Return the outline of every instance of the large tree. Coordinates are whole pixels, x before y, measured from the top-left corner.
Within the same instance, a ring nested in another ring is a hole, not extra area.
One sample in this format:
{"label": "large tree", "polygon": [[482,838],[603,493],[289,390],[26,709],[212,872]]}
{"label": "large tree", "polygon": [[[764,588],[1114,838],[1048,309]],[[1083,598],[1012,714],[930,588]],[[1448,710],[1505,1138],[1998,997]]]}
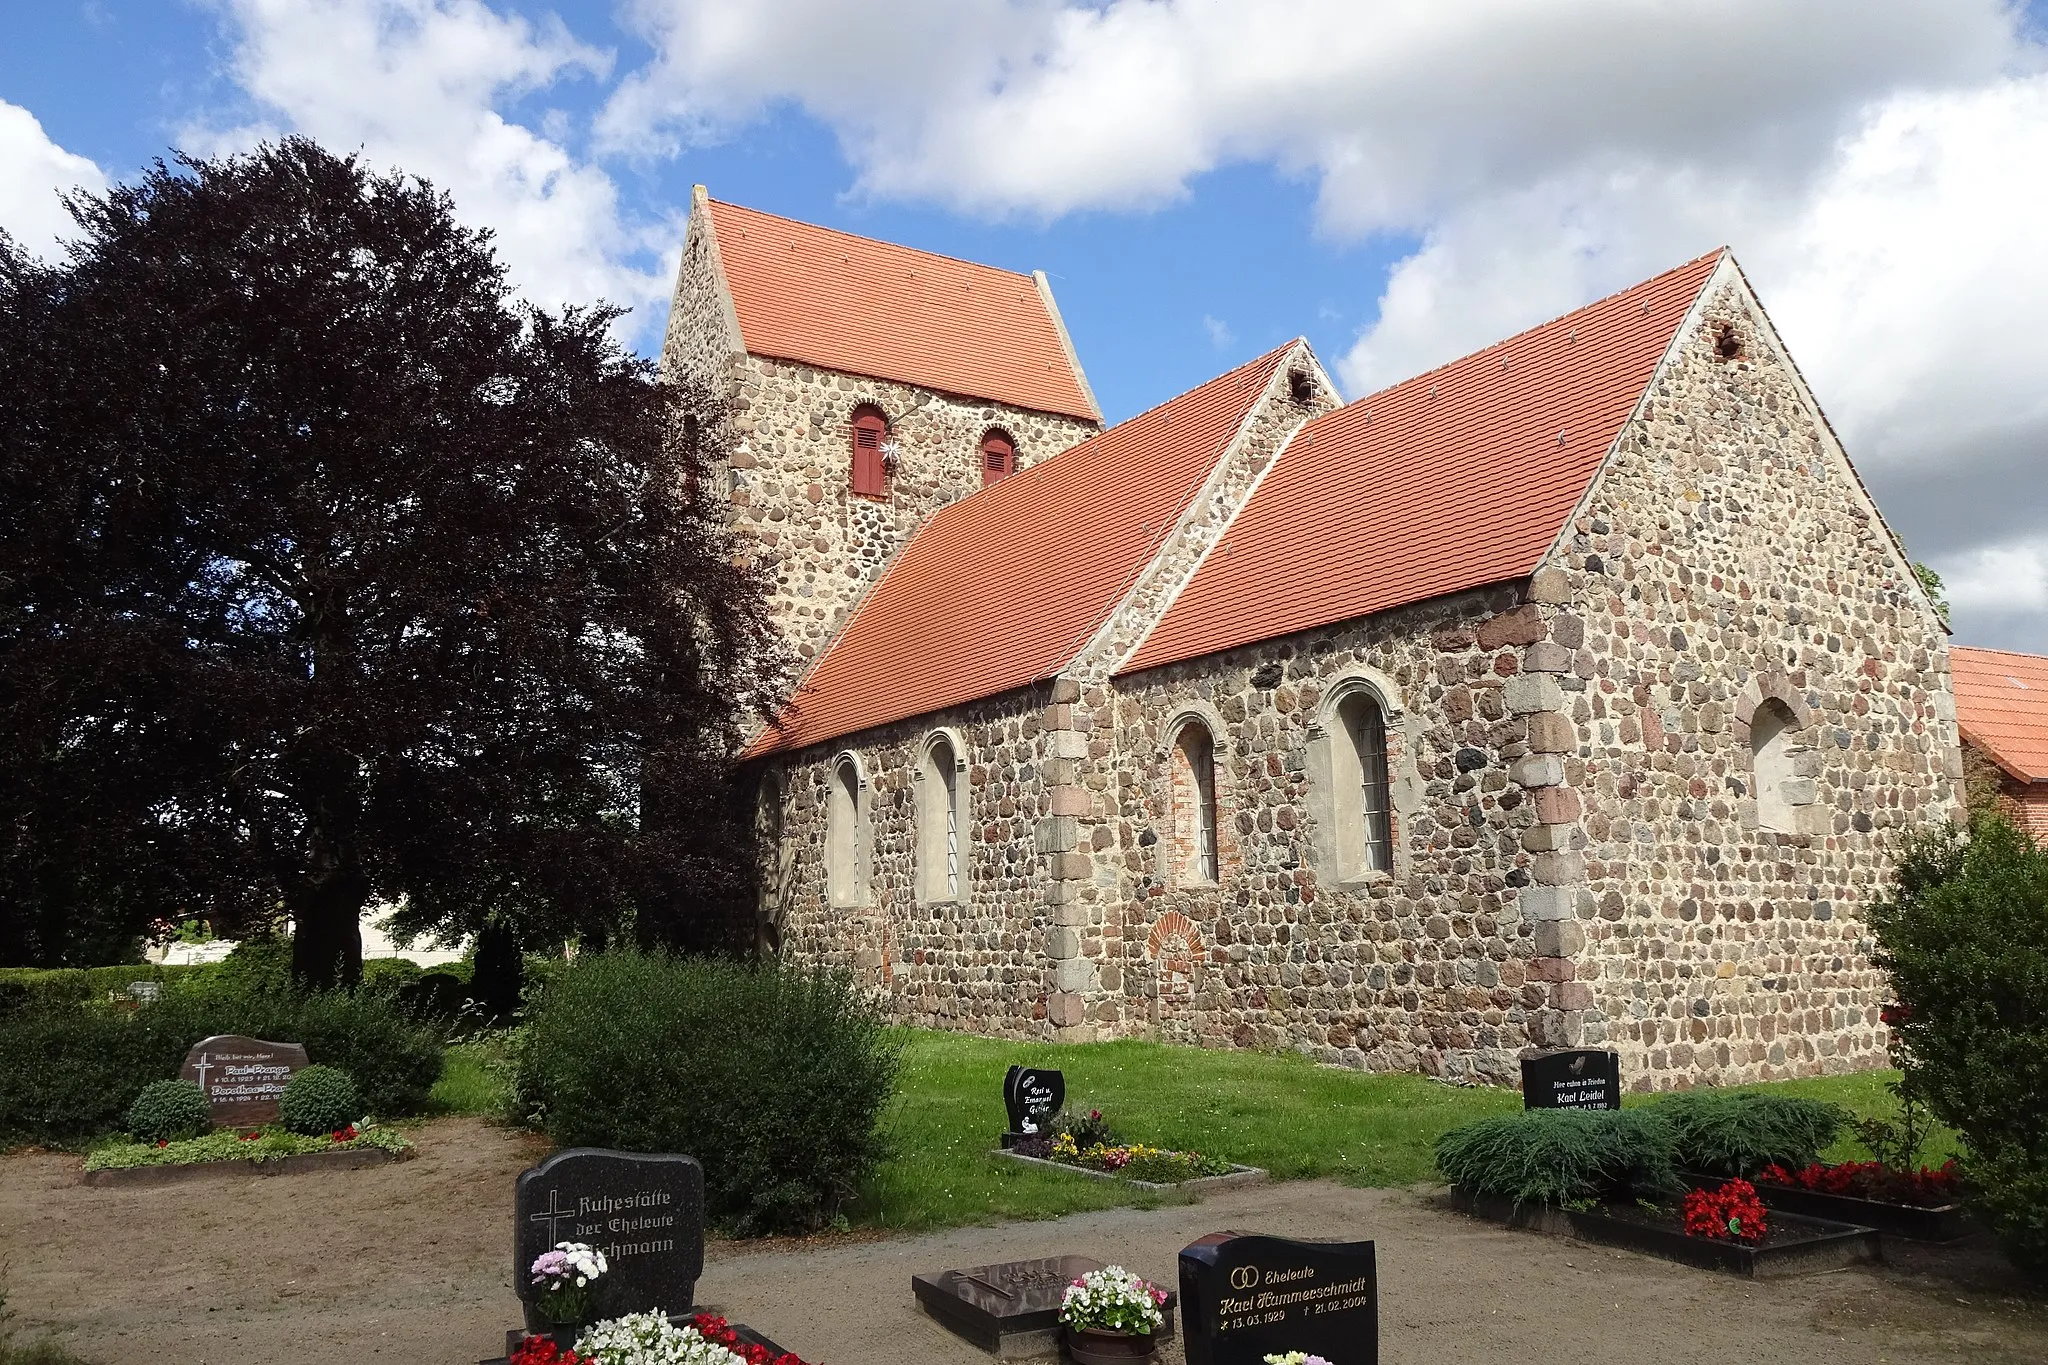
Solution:
{"label": "large tree", "polygon": [[674,392],[610,338],[617,311],[601,306],[552,314],[515,303],[486,233],[465,228],[431,186],[292,139],[240,157],[158,163],[132,184],[73,201],[80,231],[67,259],[45,265],[0,239],[0,916],[0,960],[60,960],[160,916],[204,912],[229,929],[289,914],[297,974],[318,985],[360,975],[359,913],[374,898],[405,898],[408,927],[706,944],[748,869],[725,783],[733,738],[775,685],[776,658],[758,580],[737,561],[699,487],[718,420],[713,395]]}

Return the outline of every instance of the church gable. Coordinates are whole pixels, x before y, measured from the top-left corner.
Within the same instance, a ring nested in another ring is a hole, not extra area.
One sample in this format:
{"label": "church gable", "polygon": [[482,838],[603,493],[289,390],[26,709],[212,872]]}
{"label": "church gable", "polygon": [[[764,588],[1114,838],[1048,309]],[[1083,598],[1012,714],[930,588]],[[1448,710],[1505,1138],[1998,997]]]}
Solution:
{"label": "church gable", "polygon": [[[1532,573],[1627,420],[1720,257],[1716,253],[1342,408],[1309,424],[1295,438],[1123,670],[1137,671]],[[1311,575],[1298,572],[1304,543],[1324,547]]]}
{"label": "church gable", "polygon": [[1304,344],[1293,342],[935,513],[894,560],[802,684],[781,718],[748,749],[748,757],[801,747],[1017,688],[1062,673],[1115,615],[1158,557],[1190,530],[1198,539],[1224,516],[1204,508],[1199,529],[1187,521],[1206,491],[1218,492],[1218,467],[1240,468],[1235,459],[1253,434],[1270,443],[1315,410],[1313,396],[1297,399],[1290,376],[1314,366]]}

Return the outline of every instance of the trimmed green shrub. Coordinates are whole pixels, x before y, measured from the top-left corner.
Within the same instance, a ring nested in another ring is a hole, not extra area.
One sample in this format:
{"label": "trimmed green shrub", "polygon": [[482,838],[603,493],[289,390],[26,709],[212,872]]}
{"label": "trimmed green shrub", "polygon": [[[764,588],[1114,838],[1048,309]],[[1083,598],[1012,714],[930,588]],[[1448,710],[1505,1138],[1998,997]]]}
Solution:
{"label": "trimmed green shrub", "polygon": [[146,1083],[176,1076],[183,1054],[169,1055],[158,1039],[132,1019],[102,1007],[34,1008],[0,1018],[0,1145],[23,1142],[60,1143],[115,1130]]}
{"label": "trimmed green shrub", "polygon": [[469,987],[458,975],[437,969],[402,985],[395,995],[400,1004],[419,1017],[446,1023],[454,1021],[469,1002]]}
{"label": "trimmed green shrub", "polygon": [[310,1061],[346,1071],[357,1083],[364,1111],[381,1119],[424,1112],[443,1063],[444,1045],[439,1029],[418,1019],[394,1001],[371,992],[241,993],[224,984],[192,990],[167,991],[163,1000],[136,1013],[181,1038],[168,1071],[175,1072],[190,1044],[210,1035],[229,1033],[304,1044]]}
{"label": "trimmed green shrub", "polygon": [[1851,1116],[1841,1107],[1817,1100],[1781,1095],[1701,1089],[1672,1093],[1658,1100],[1648,1111],[1671,1128],[1678,1167],[1682,1170],[1725,1177],[1750,1177],[1772,1163],[1796,1170],[1816,1162],[1821,1152],[1834,1142]]}
{"label": "trimmed green shrub", "polygon": [[357,1080],[363,1111],[382,1118],[423,1112],[444,1060],[440,1032],[374,992],[272,993],[237,988],[234,978],[215,975],[168,984],[161,1000],[128,1013],[96,1005],[30,1009],[0,1018],[0,1142],[68,1143],[114,1130],[145,1084],[176,1075],[191,1045],[217,1033],[303,1043],[312,1062],[341,1068]]}
{"label": "trimmed green shrub", "polygon": [[162,965],[150,964],[129,964],[108,967],[50,969],[28,968],[0,968],[0,1016],[30,1008],[63,1007],[106,1002],[110,994],[121,995],[136,981],[169,983],[203,979],[221,970],[219,964]]}
{"label": "trimmed green shrub", "polygon": [[405,958],[377,958],[364,961],[361,988],[397,999],[405,986],[420,979],[424,971],[417,963]]}
{"label": "trimmed green shrub", "polygon": [[899,1064],[899,1050],[880,1016],[844,975],[813,975],[781,967],[613,950],[582,954],[527,1000],[525,1033],[519,1042],[514,1105],[558,1144],[694,1154],[705,1167],[708,1211],[737,1233],[813,1229],[825,1224],[852,1198],[883,1152],[881,1121]]}
{"label": "trimmed green shrub", "polygon": [[126,1131],[139,1142],[150,1143],[188,1139],[210,1131],[212,1124],[209,1104],[201,1087],[188,1079],[155,1080],[144,1087],[130,1106],[126,1118]]}
{"label": "trimmed green shrub", "polygon": [[330,1066],[313,1064],[299,1070],[287,1083],[279,1101],[279,1120],[289,1132],[310,1136],[330,1133],[347,1128],[358,1118],[363,1116],[361,1098],[355,1083],[346,1072]]}
{"label": "trimmed green shrub", "polygon": [[1675,1171],[1675,1150],[1670,1129],[1644,1109],[1616,1110],[1539,1109],[1483,1119],[1442,1134],[1436,1145],[1437,1169],[1453,1187],[1475,1196],[1513,1199],[1515,1203],[1555,1203],[1667,1197],[1682,1188]]}
{"label": "trimmed green shrub", "polygon": [[1966,832],[1952,825],[1905,841],[1884,899],[1871,907],[1870,921],[1881,948],[1875,960],[1889,971],[1897,1003],[1887,1013],[1905,1092],[1958,1132],[1965,1147],[1962,1165],[1978,1206],[2016,1265],[2048,1279],[2048,851],[1994,813],[1979,813]]}

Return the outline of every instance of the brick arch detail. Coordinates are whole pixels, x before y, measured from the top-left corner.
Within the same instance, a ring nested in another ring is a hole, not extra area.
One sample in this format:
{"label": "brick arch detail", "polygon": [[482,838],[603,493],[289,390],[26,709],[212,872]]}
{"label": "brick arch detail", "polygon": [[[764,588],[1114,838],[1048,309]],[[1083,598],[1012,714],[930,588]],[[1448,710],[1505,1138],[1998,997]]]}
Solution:
{"label": "brick arch detail", "polygon": [[1777,669],[1756,672],[1742,688],[1734,704],[1732,720],[1735,738],[1746,746],[1750,741],[1750,728],[1756,710],[1767,700],[1776,700],[1788,708],[1802,733],[1815,723],[1812,708],[1787,676]]}
{"label": "brick arch detail", "polygon": [[1197,926],[1178,910],[1169,910],[1160,916],[1152,926],[1147,939],[1147,955],[1156,963],[1164,954],[1175,951],[1175,947],[1197,961],[1205,950],[1204,940]]}

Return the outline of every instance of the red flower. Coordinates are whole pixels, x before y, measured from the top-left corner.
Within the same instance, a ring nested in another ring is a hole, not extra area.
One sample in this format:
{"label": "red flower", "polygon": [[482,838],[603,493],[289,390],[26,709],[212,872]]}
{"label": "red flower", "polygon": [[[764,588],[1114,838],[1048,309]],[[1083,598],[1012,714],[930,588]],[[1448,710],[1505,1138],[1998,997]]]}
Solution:
{"label": "red flower", "polygon": [[331,1140],[337,1143],[343,1143],[354,1140],[358,1135],[355,1125],[351,1124],[341,1130],[336,1130],[330,1134]]}
{"label": "red flower", "polygon": [[1767,1213],[1750,1182],[1735,1178],[1714,1190],[1697,1189],[1685,1194],[1681,1208],[1685,1232],[1690,1236],[1724,1240],[1737,1240],[1753,1245],[1761,1242],[1767,1231]]}
{"label": "red flower", "polygon": [[159,1139],[155,1145],[159,1148],[163,1148],[168,1147],[170,1141]]}
{"label": "red flower", "polygon": [[257,1131],[240,1134],[238,1140],[244,1142],[256,1140],[262,1136],[261,1131]]}
{"label": "red flower", "polygon": [[1901,1003],[1891,1003],[1880,1007],[1880,1018],[1882,1023],[1888,1027],[1896,1028],[1910,1019],[1911,1013],[1910,1008]]}
{"label": "red flower", "polygon": [[508,1365],[594,1365],[593,1359],[580,1356],[574,1351],[561,1348],[548,1336],[527,1336],[508,1358]]}

